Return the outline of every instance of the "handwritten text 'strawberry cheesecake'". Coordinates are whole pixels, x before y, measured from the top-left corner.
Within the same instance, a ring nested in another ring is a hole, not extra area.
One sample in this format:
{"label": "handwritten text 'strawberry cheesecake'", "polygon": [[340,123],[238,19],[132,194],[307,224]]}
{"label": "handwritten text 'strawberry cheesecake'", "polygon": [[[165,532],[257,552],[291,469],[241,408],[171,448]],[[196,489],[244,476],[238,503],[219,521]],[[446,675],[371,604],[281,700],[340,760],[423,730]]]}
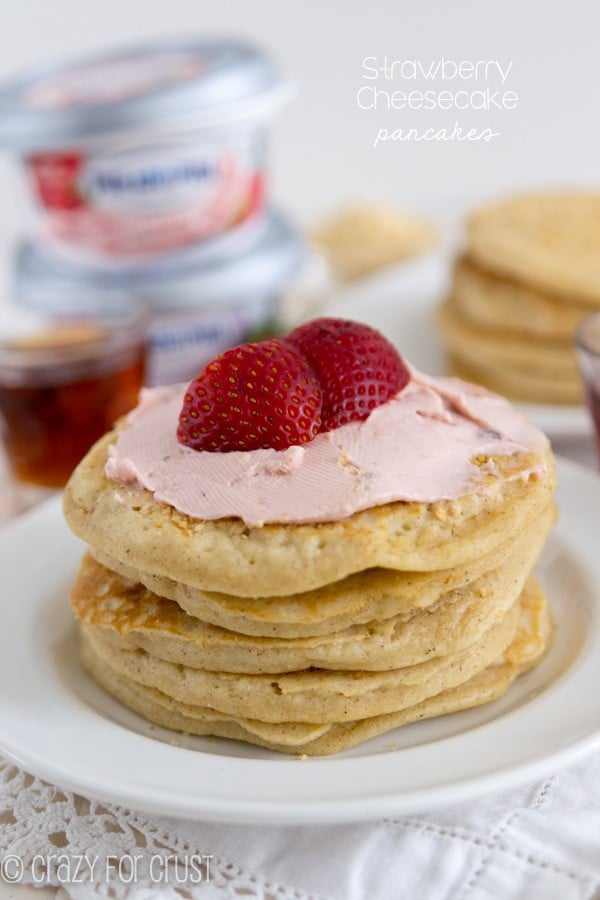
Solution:
{"label": "handwritten text 'strawberry cheesecake'", "polygon": [[281,339],[235,347],[208,365],[191,384],[144,391],[137,408],[93,448],[75,472],[65,492],[65,513],[71,528],[89,544],[70,598],[80,625],[83,663],[108,692],[155,723],[190,733],[238,739],[288,753],[315,755],[336,752],[406,723],[492,701],[541,656],[550,638],[547,604],[531,573],[553,521],[554,464],[547,440],[501,397],[457,379],[431,379],[408,366],[384,337],[366,325],[338,319],[316,319]]}

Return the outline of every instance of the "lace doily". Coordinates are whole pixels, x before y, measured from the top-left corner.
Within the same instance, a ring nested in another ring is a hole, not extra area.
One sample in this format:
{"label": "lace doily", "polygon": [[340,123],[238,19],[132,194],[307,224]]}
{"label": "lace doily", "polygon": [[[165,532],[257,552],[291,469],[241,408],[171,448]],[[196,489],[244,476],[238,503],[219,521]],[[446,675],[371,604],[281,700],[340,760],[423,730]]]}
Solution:
{"label": "lace doily", "polygon": [[317,900],[315,896],[249,873],[233,863],[191,843],[185,834],[185,825],[147,816],[134,811],[86,800],[37,779],[0,758],[0,836],[1,882],[60,887],[74,900],[87,900],[92,897],[114,900],[150,900],[155,897],[167,900],[209,900],[227,898],[234,900]]}

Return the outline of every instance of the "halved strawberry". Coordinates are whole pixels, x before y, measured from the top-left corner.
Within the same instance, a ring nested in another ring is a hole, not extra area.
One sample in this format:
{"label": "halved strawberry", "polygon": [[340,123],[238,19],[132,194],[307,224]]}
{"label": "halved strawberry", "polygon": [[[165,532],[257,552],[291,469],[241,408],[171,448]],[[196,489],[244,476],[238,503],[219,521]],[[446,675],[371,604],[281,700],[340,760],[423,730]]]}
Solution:
{"label": "halved strawberry", "polygon": [[191,382],[185,394],[177,434],[179,442],[196,450],[224,452],[265,448],[284,449],[292,445],[305,443],[313,439],[319,431],[322,401],[320,387],[309,363],[296,349],[282,340],[273,339],[252,343],[246,343],[227,351],[207,365],[197,378]]}
{"label": "halved strawberry", "polygon": [[373,409],[389,400],[405,386],[409,379],[409,372],[397,350],[380,332],[364,324],[339,318],[318,318],[298,327],[286,337],[286,341],[296,347],[311,364],[321,387],[323,398],[321,431],[328,431],[352,421],[365,419]]}

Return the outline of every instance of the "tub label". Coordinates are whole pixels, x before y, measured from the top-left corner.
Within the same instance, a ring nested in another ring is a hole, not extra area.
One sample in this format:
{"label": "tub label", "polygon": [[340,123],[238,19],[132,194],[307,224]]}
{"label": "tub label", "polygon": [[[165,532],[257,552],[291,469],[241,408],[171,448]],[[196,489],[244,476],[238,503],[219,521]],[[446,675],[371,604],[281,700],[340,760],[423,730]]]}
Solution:
{"label": "tub label", "polygon": [[230,154],[211,147],[184,149],[168,147],[142,153],[133,151],[109,156],[92,158],[85,167],[81,181],[81,192],[91,206],[113,212],[141,212],[150,214],[201,203],[208,203],[216,193],[226,195],[235,190],[244,177],[242,162]]}
{"label": "tub label", "polygon": [[224,144],[197,144],[185,141],[142,148],[130,148],[108,154],[46,154],[29,159],[29,170],[44,216],[44,229],[47,237],[71,246],[111,257],[126,257],[180,249],[240,224],[262,209],[263,181],[259,146],[251,139]]}

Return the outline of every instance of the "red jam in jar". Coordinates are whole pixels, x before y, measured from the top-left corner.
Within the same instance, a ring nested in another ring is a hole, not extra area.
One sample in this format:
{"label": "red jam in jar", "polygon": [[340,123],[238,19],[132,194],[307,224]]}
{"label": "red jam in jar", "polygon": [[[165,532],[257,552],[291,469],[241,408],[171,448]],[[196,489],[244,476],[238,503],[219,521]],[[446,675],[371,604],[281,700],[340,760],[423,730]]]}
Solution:
{"label": "red jam in jar", "polygon": [[32,332],[25,337],[2,341],[0,345],[0,423],[6,456],[15,479],[21,483],[57,488],[65,484],[74,468],[96,440],[109,429],[117,418],[135,406],[144,379],[146,347],[145,334],[141,330],[114,332],[102,326],[85,322],[65,322]]}

